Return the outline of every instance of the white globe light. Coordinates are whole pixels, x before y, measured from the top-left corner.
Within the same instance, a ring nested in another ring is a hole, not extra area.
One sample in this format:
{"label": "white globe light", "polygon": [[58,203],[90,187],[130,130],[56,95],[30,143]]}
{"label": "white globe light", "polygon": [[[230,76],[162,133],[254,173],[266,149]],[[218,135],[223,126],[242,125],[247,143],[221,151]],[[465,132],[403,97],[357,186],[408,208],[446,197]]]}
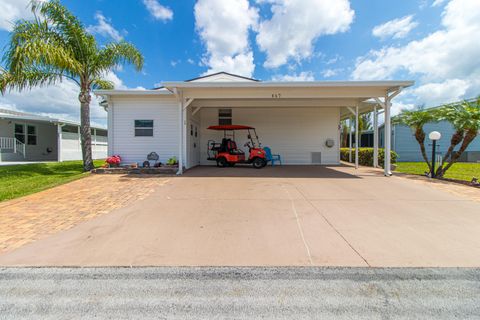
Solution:
{"label": "white globe light", "polygon": [[441,133],[437,131],[432,131],[429,135],[429,139],[433,141],[436,141],[441,139]]}

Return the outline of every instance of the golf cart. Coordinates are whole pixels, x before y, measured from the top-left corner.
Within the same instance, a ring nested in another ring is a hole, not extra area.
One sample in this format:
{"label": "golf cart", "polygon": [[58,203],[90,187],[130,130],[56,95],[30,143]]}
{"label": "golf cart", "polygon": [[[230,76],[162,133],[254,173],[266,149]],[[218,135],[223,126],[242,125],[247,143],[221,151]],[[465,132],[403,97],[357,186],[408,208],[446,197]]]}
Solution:
{"label": "golf cart", "polygon": [[[221,143],[216,142],[212,140],[208,140],[208,160],[216,161],[218,167],[232,167],[236,164],[252,164],[254,168],[259,169],[265,167],[267,164],[267,158],[266,153],[262,148],[258,137],[255,128],[241,125],[221,125],[217,126],[212,126],[208,127],[209,130],[222,131],[225,133]],[[243,146],[249,148],[249,155],[247,160],[245,153],[240,149],[238,149],[235,140],[235,131],[248,131],[248,142]]]}

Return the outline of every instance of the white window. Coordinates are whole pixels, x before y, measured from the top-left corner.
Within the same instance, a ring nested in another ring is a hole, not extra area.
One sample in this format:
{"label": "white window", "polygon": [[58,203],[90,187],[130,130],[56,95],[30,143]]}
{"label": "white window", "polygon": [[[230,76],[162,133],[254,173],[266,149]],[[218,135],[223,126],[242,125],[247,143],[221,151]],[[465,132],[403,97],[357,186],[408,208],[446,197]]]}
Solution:
{"label": "white window", "polygon": [[14,134],[16,139],[23,143],[25,143],[29,145],[37,145],[37,132],[36,127],[32,125],[16,124],[15,123],[14,130]]}
{"label": "white window", "polygon": [[138,137],[153,137],[153,125],[154,121],[152,120],[136,120],[134,121],[135,131],[135,136]]}
{"label": "white window", "polygon": [[232,125],[232,109],[219,109],[218,116],[218,124],[221,125]]}

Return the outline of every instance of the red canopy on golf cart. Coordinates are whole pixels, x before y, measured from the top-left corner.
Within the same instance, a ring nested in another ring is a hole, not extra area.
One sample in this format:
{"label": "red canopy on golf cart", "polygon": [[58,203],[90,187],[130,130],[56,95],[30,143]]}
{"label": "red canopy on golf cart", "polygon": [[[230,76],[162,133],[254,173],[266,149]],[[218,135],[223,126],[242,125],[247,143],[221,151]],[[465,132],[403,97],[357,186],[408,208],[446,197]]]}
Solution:
{"label": "red canopy on golf cart", "polygon": [[249,126],[239,125],[218,125],[216,126],[211,126],[206,129],[212,130],[223,131],[248,130],[253,130],[254,128]]}

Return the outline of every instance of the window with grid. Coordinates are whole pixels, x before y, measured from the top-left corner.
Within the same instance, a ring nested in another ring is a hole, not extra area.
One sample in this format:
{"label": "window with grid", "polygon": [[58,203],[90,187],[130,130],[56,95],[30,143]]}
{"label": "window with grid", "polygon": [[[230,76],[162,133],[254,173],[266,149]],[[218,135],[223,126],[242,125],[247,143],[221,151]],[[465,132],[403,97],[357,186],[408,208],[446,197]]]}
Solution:
{"label": "window with grid", "polygon": [[27,144],[30,145],[37,145],[37,132],[36,127],[31,125],[27,125]]}
{"label": "window with grid", "polygon": [[15,123],[14,130],[14,135],[17,140],[23,143],[25,143],[29,145],[36,145],[37,143],[37,134],[36,127],[32,125],[16,124]]}
{"label": "window with grid", "polygon": [[154,121],[152,120],[136,120],[134,121],[135,129],[135,136],[138,137],[153,137],[153,129]]}
{"label": "window with grid", "polygon": [[218,116],[218,124],[221,125],[232,125],[232,109],[219,109]]}

